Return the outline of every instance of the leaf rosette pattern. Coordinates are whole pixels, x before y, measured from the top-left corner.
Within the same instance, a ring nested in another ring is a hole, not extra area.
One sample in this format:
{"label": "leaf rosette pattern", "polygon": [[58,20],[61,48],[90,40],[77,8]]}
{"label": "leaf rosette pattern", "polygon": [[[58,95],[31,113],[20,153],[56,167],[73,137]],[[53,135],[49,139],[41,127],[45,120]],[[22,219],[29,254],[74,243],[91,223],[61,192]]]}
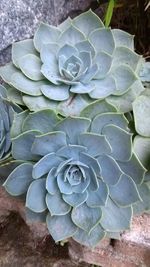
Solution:
{"label": "leaf rosette pattern", "polygon": [[36,219],[46,215],[46,222],[50,233],[56,242],[71,237],[78,242],[87,246],[95,246],[100,240],[106,236],[116,236],[125,229],[129,229],[132,217],[132,206],[136,203],[140,203],[142,199],[138,191],[138,185],[142,184],[144,179],[145,169],[132,150],[132,135],[128,128],[128,120],[112,106],[102,100],[94,103],[85,108],[80,117],[69,117],[64,119],[60,118],[51,110],[47,109],[32,113],[25,111],[16,115],[14,121],[11,132],[12,140],[12,155],[15,160],[21,160],[23,163],[16,167],[9,176],[4,184],[5,189],[11,194],[15,196],[26,194],[26,206],[31,219]]}
{"label": "leaf rosette pattern", "polygon": [[52,26],[42,23],[37,30],[33,39],[21,41],[13,44],[12,49],[12,63],[0,68],[0,73],[5,82],[11,85],[11,97],[18,95],[17,101],[25,105],[32,111],[36,111],[40,109],[47,108],[55,109],[59,112],[66,116],[71,115],[78,115],[88,104],[97,99],[102,99],[107,98],[109,103],[113,104],[120,110],[126,112],[131,110],[131,104],[136,97],[144,89],[138,75],[142,60],[141,56],[134,52],[133,36],[121,30],[106,28],[98,17],[90,10],[73,19],[69,18],[57,27]]}

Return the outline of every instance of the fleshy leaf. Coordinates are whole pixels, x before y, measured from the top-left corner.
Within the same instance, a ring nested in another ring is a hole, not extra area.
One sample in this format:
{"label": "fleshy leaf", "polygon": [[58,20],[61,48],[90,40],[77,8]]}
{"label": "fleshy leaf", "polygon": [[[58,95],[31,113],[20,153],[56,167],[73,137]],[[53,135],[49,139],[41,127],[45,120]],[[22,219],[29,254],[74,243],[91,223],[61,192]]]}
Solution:
{"label": "fleshy leaf", "polygon": [[112,152],[111,156],[115,158],[117,160],[123,161],[127,161],[131,158],[132,148],[132,134],[129,133],[117,126],[113,125],[108,125],[103,128],[102,133],[103,134],[105,135],[112,148]]}
{"label": "fleshy leaf", "polygon": [[13,63],[16,67],[20,67],[19,66],[18,60],[22,57],[28,54],[38,55],[38,54],[34,47],[33,40],[34,39],[28,39],[26,40],[25,40],[13,43],[12,46],[12,59]]}
{"label": "fleshy leaf", "polygon": [[56,153],[50,153],[46,155],[42,158],[35,164],[33,168],[33,172],[32,175],[34,179],[37,179],[48,173],[52,168],[57,166],[62,160],[58,157],[54,154]]}
{"label": "fleshy leaf", "polygon": [[67,239],[68,238],[74,235],[77,229],[77,228],[74,224],[71,219],[70,214],[68,214],[60,216],[51,216],[50,213],[48,213],[46,221],[48,229],[50,233],[55,241],[56,242]]}
{"label": "fleshy leaf", "polygon": [[112,31],[114,38],[116,47],[119,46],[127,47],[128,48],[132,50],[134,50],[134,36],[126,32],[119,29],[113,29]]}
{"label": "fleshy leaf", "polygon": [[150,167],[149,161],[150,159],[150,138],[148,138],[140,136],[136,136],[134,139],[134,143],[133,144],[134,150],[139,159],[142,163],[146,169],[147,168],[149,171]]}
{"label": "fleshy leaf", "polygon": [[119,207],[109,198],[105,207],[101,207],[103,216],[102,217],[100,223],[103,228],[104,229],[111,232],[116,232],[126,230],[130,228],[130,226],[132,215],[132,211],[131,207],[127,207],[125,208]]}
{"label": "fleshy leaf", "polygon": [[133,205],[133,212],[135,215],[140,214],[144,212],[150,211],[150,189],[146,183],[144,183],[142,184],[138,186],[137,185],[138,191],[139,193],[142,200],[143,201],[138,202]]}
{"label": "fleshy leaf", "polygon": [[53,84],[48,84],[50,85],[45,85],[41,86],[41,90],[44,95],[45,96],[50,99],[57,101],[63,101],[68,99],[69,97],[69,86],[67,85],[63,85],[57,86]]}
{"label": "fleshy leaf", "polygon": [[41,23],[34,36],[34,45],[37,50],[40,51],[43,44],[52,42],[56,42],[57,41],[59,37],[61,32],[58,28],[53,26],[49,26],[48,24],[42,23]]}
{"label": "fleshy leaf", "polygon": [[92,99],[102,99],[112,94],[116,91],[116,83],[114,78],[112,77],[106,76],[106,78],[98,80],[95,80],[91,81],[91,86],[93,85],[95,87],[94,90],[92,90],[89,94]]}
{"label": "fleshy leaf", "polygon": [[21,195],[27,191],[30,184],[33,181],[32,174],[33,165],[30,163],[23,163],[14,169],[8,177],[4,184],[3,185],[8,193],[12,194],[10,195],[16,196]]}
{"label": "fleshy leaf", "polygon": [[118,67],[114,69],[112,74],[116,82],[116,91],[112,94],[117,95],[121,95],[127,92],[133,84],[137,79],[136,75],[135,74],[132,69],[128,66],[124,65],[119,65],[121,66],[116,66]]}
{"label": "fleshy leaf", "polygon": [[99,223],[90,233],[85,232],[87,231],[83,231],[83,230],[78,228],[77,232],[73,235],[73,239],[81,244],[85,245],[86,246],[92,247],[92,248],[98,244],[105,236],[105,233],[103,229],[100,225]]}
{"label": "fleshy leaf", "polygon": [[86,132],[88,129],[90,125],[90,120],[85,118],[73,118],[69,117],[71,118],[67,118],[60,122],[56,125],[55,130],[62,131],[64,131],[66,133],[67,139],[68,144],[77,144],[78,139],[78,135],[83,132]]}
{"label": "fleshy leaf", "polygon": [[11,137],[13,138],[21,134],[22,132],[22,126],[23,122],[28,115],[30,113],[26,110],[18,114],[15,114],[13,122],[11,129]]}
{"label": "fleshy leaf", "polygon": [[36,135],[41,134],[39,131],[31,130],[27,132],[25,132],[16,137],[12,139],[12,152],[13,158],[20,160],[33,160],[38,159],[38,156],[31,153],[31,148],[34,141]]}
{"label": "fleshy leaf", "polygon": [[86,201],[87,205],[92,208],[103,206],[105,206],[106,202],[107,202],[108,194],[108,188],[106,184],[101,180],[99,179],[98,181],[99,185],[98,189],[95,191],[89,191],[88,198]]}
{"label": "fleshy leaf", "polygon": [[81,193],[76,194],[78,193],[67,194],[69,195],[62,194],[64,195],[62,196],[65,202],[72,206],[72,207],[76,207],[81,205],[82,204],[87,200],[88,196],[88,194],[86,190],[85,192],[80,194]]}
{"label": "fleshy leaf", "polygon": [[105,156],[98,157],[98,161],[101,167],[101,175],[103,179],[106,183],[106,184],[111,185],[113,185],[117,183],[122,173],[122,172],[119,166],[115,160],[114,161],[113,157],[107,155],[103,155]]}
{"label": "fleshy leaf", "polygon": [[100,208],[92,208],[88,207],[85,203],[80,206],[75,208],[73,208],[71,216],[74,223],[80,228],[88,232],[90,232],[100,221],[102,214],[102,212]]}
{"label": "fleshy leaf", "polygon": [[143,165],[142,165],[140,161],[135,154],[133,154],[130,160],[125,162],[119,162],[118,160],[118,163],[122,171],[131,177],[136,184],[141,184],[144,178],[144,175],[146,170]]}
{"label": "fleshy leaf", "polygon": [[150,98],[147,96],[141,95],[143,96],[139,96],[133,103],[133,109],[135,124],[136,131],[141,135],[147,137],[149,137],[150,135]]}
{"label": "fleshy leaf", "polygon": [[47,133],[53,131],[53,128],[55,124],[59,122],[59,119],[53,110],[48,109],[46,110],[42,110],[29,114],[25,121],[24,120],[23,131],[33,130],[32,129],[40,131],[42,133]]}
{"label": "fleshy leaf", "polygon": [[11,86],[12,84],[15,88],[23,93],[33,96],[38,96],[42,94],[40,90],[41,86],[45,84],[46,83],[43,79],[43,81],[33,81],[29,79],[24,75],[20,72],[17,72],[13,74],[11,78]]}
{"label": "fleshy leaf", "polygon": [[119,206],[124,207],[129,206],[134,203],[141,200],[140,196],[137,189],[136,185],[130,176],[128,176],[124,174],[122,174],[117,184],[113,186],[109,186],[110,196]]}
{"label": "fleshy leaf", "polygon": [[0,67],[0,75],[5,82],[9,84],[11,83],[11,78],[13,74],[17,72],[18,73],[20,73],[16,67],[14,66],[12,62],[10,63],[9,63],[4,66]]}
{"label": "fleshy leaf", "polygon": [[99,52],[99,54],[98,52],[94,60],[95,62],[96,64],[97,62],[98,67],[98,71],[94,78],[96,79],[100,79],[105,77],[109,71],[111,67],[112,61],[112,57],[108,54],[103,52]]}
{"label": "fleshy leaf", "polygon": [[46,190],[45,185],[46,179],[42,178],[44,179],[39,179],[31,183],[27,192],[26,201],[26,207],[27,207],[31,210],[35,212],[40,213],[46,210],[47,208],[45,200],[46,194]]}
{"label": "fleshy leaf", "polygon": [[66,144],[66,136],[64,132],[59,132],[60,131],[56,132],[51,132],[47,134],[41,135],[35,138],[34,142],[32,146],[32,153],[44,156],[45,155],[52,152],[55,152],[63,146],[67,145]]}
{"label": "fleshy leaf", "polygon": [[[104,26],[103,22],[100,19],[95,13],[90,10],[86,12],[85,12],[82,14],[78,16],[72,21],[73,25],[74,25],[83,33],[88,37],[91,32],[97,28],[103,28]],[[88,24],[88,28],[87,26]]]}
{"label": "fleshy leaf", "polygon": [[102,51],[103,51],[111,55],[112,54],[115,47],[114,39],[112,33],[110,29],[103,28],[101,29],[97,29],[90,33],[92,34],[89,35],[89,39],[92,44],[96,50],[97,52]]}
{"label": "fleshy leaf", "polygon": [[36,81],[42,80],[44,78],[40,71],[41,69],[42,62],[41,62],[40,58],[32,54],[28,54],[18,59],[19,68],[20,68],[25,75],[26,76],[30,79]]}
{"label": "fleshy leaf", "polygon": [[100,155],[106,154],[110,154],[111,152],[111,148],[105,137],[105,136],[97,134],[91,133],[84,133],[79,135],[79,144],[86,147],[87,149],[87,153],[94,157],[96,157]]}
{"label": "fleshy leaf", "polygon": [[67,214],[71,209],[70,205],[69,205],[65,202],[64,201],[61,195],[57,191],[57,194],[53,195],[47,194],[46,197],[46,201],[47,207],[50,212],[51,216],[58,215],[62,215],[60,216]]}
{"label": "fleshy leaf", "polygon": [[58,102],[50,100],[43,95],[44,96],[36,96],[36,99],[35,96],[24,95],[22,98],[23,98],[23,101],[26,106],[27,106],[30,111],[37,111],[48,108],[51,109],[52,109],[56,110],[58,103]]}
{"label": "fleshy leaf", "polygon": [[108,112],[107,113],[103,113],[96,116],[92,122],[91,128],[91,132],[97,133],[101,134],[103,129],[106,125],[108,125],[112,124],[117,126],[125,130],[128,130],[128,121],[124,115],[120,113],[116,113]]}
{"label": "fleshy leaf", "polygon": [[56,167],[52,168],[48,174],[46,181],[46,188],[49,194],[53,195],[54,194],[58,191],[57,180],[56,175],[55,177],[56,172],[56,168],[54,168]]}
{"label": "fleshy leaf", "polygon": [[113,112],[116,111],[115,107],[113,105],[109,104],[104,100],[98,100],[93,103],[89,105],[84,109],[83,110],[80,115],[84,117],[86,117],[92,119],[97,115],[103,113],[109,112]]}
{"label": "fleshy leaf", "polygon": [[72,25],[64,31],[60,36],[58,40],[58,43],[61,44],[62,47],[63,45],[68,43],[69,44],[74,46],[77,43],[81,41],[85,40],[85,37],[81,31],[80,31],[75,27]]}
{"label": "fleshy leaf", "polygon": [[43,44],[40,52],[40,57],[42,62],[48,64],[48,65],[51,64],[51,65],[55,64],[55,56],[58,52],[60,47],[59,46],[57,43],[46,43],[48,44]]}
{"label": "fleshy leaf", "polygon": [[86,152],[87,150],[87,148],[83,146],[77,145],[67,145],[69,146],[65,146],[59,149],[56,153],[56,155],[60,156],[64,158],[70,159],[71,157],[74,160],[79,160],[79,156],[81,152]]}

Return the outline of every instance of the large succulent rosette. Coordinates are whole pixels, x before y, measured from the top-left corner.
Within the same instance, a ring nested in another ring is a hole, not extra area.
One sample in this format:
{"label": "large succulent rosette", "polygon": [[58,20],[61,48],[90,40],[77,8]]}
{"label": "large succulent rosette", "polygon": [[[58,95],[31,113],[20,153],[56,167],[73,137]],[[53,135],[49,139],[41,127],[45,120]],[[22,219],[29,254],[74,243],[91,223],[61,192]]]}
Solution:
{"label": "large succulent rosette", "polygon": [[98,99],[102,99],[107,98],[108,102],[112,103],[124,112],[131,110],[131,104],[136,97],[144,89],[138,77],[140,67],[142,61],[140,56],[134,52],[133,36],[121,30],[106,28],[100,19],[90,10],[80,15],[73,20],[69,18],[57,27],[41,23],[35,34],[33,39],[21,41],[13,44],[12,49],[12,63],[5,66],[0,69],[0,73],[5,82],[12,86],[10,90],[11,97],[15,96],[15,100],[22,104],[26,105],[32,112],[43,108],[49,108],[57,110],[64,115],[78,115],[89,103]]}
{"label": "large succulent rosette", "polygon": [[51,110],[47,109],[32,113],[25,111],[17,115],[14,121],[11,133],[12,137],[12,154],[14,159],[23,161],[9,176],[4,185],[7,191],[11,194],[15,196],[26,194],[26,206],[31,212],[33,219],[46,214],[46,222],[50,233],[55,241],[60,241],[70,237],[82,244],[89,246],[95,246],[101,239],[107,235],[113,237],[125,229],[129,229],[133,213],[132,206],[142,201],[138,188],[142,185],[144,176],[145,170],[132,150],[132,135],[128,128],[128,121],[125,116],[117,112],[115,108],[104,101],[98,101],[84,109],[80,117],[69,117],[64,119],[60,118]]}

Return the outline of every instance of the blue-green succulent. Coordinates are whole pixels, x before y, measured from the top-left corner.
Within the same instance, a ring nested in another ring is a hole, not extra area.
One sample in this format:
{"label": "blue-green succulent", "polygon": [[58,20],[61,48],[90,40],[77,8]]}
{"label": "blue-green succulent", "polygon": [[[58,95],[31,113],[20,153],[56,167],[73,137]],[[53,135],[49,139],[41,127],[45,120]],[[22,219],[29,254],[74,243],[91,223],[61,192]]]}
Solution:
{"label": "blue-green succulent", "polygon": [[58,117],[54,111],[49,109],[42,110],[31,113],[24,111],[16,115],[14,121],[11,131],[12,141],[12,155],[15,160],[21,160],[22,164],[15,168],[4,183],[5,188],[12,196],[26,195],[26,203],[31,219],[46,215],[46,222],[50,233],[56,242],[71,237],[78,242],[87,246],[94,246],[102,239],[106,236],[115,236],[125,229],[129,229],[133,213],[133,205],[143,202],[139,189],[143,182],[145,169],[138,159],[132,148],[132,134],[128,127],[128,121],[126,117],[120,113],[111,105],[102,100],[98,100],[87,107],[83,110],[79,117],[71,117],[63,118]]}
{"label": "blue-green succulent", "polygon": [[11,150],[11,145],[10,130],[12,123],[15,111],[19,111],[20,110],[19,107],[16,106],[7,99],[7,92],[5,88],[1,85],[0,86],[0,162],[9,157]]}
{"label": "blue-green succulent", "polygon": [[108,102],[114,104],[120,110],[124,112],[131,110],[131,104],[136,97],[143,89],[139,76],[139,71],[141,64],[143,58],[134,52],[133,36],[121,30],[106,28],[98,16],[90,10],[72,19],[69,18],[57,27],[41,23],[35,34],[33,39],[17,42],[12,45],[12,63],[0,68],[0,74],[7,84],[12,85],[11,92],[11,96],[18,94],[19,102],[21,101],[32,111],[36,111],[40,109],[47,108],[55,109],[64,115],[78,115],[88,104],[97,99],[102,99],[107,98]]}

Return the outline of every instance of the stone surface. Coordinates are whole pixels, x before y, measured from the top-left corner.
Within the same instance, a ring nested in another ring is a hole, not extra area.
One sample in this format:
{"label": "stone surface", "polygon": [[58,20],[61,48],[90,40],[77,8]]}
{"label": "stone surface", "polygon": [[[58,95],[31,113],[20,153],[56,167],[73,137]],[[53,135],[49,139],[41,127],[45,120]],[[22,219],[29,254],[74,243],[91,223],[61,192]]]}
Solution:
{"label": "stone surface", "polygon": [[87,263],[99,265],[103,267],[150,267],[150,215],[145,214],[134,218],[131,229],[131,231],[128,231],[123,234],[120,241],[116,240],[110,240],[109,244],[107,243],[101,245],[101,242],[95,249],[90,249],[80,245],[72,240],[70,241],[69,250],[70,257],[75,260],[79,260],[79,262],[87,262]]}
{"label": "stone surface", "polygon": [[[98,14],[102,15],[102,10],[99,6],[98,2],[95,0],[56,0],[58,1],[52,0],[1,0],[0,3],[0,65],[3,65],[11,60],[11,44],[16,41],[22,40],[27,38],[31,38],[41,21],[46,22],[53,25],[57,25],[64,21],[68,16],[73,17],[92,7]],[[101,2],[106,2],[105,0]]]}
{"label": "stone surface", "polygon": [[67,243],[63,246],[55,244],[49,234],[45,224],[41,223],[30,223],[25,222],[25,209],[22,201],[18,199],[12,197],[8,195],[2,187],[0,187],[0,267],[78,267],[88,267],[88,265],[83,263],[83,264],[74,263],[69,259],[68,252],[68,248]]}

